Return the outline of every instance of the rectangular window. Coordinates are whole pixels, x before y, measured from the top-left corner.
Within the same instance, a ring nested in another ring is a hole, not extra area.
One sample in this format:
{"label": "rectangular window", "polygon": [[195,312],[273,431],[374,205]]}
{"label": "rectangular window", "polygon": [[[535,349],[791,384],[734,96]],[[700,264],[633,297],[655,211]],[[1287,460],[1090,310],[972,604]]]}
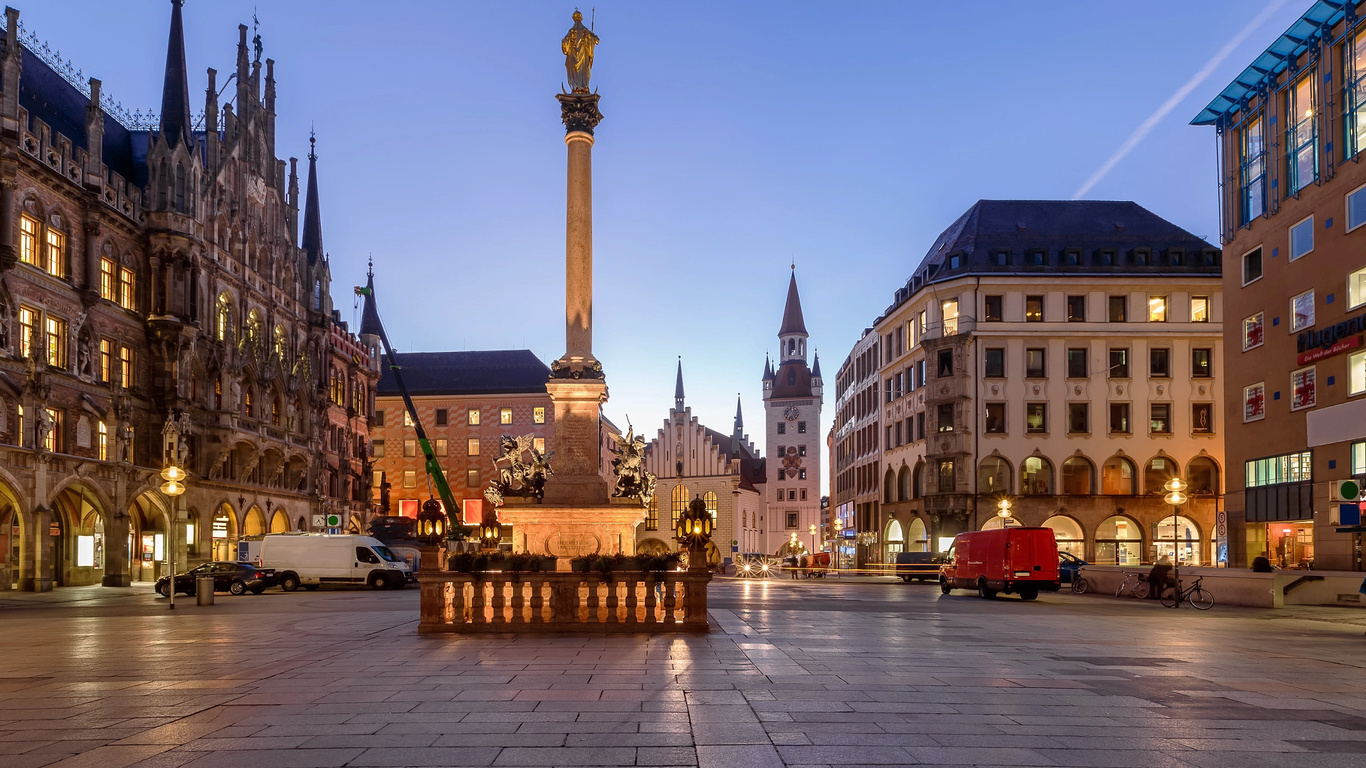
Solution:
{"label": "rectangular window", "polygon": [[119,293],[118,303],[124,308],[130,310],[136,310],[136,281],[135,274],[131,269],[125,268],[120,268]]}
{"label": "rectangular window", "polygon": [[1122,295],[1117,296],[1110,296],[1108,304],[1109,308],[1108,314],[1109,322],[1126,322],[1127,312],[1127,297]]}
{"label": "rectangular window", "polygon": [[1209,434],[1213,432],[1213,405],[1209,403],[1196,403],[1192,405],[1192,424],[1191,431],[1195,434]]}
{"label": "rectangular window", "polygon": [[65,238],[64,234],[48,225],[44,239],[44,253],[43,268],[55,277],[64,277],[64,250]]}
{"label": "rectangular window", "polygon": [[1089,378],[1087,361],[1088,357],[1088,348],[1069,348],[1067,351],[1067,376],[1070,378]]}
{"label": "rectangular window", "polygon": [[1155,403],[1150,405],[1150,432],[1154,434],[1168,434],[1171,432],[1170,409],[1170,403]]}
{"label": "rectangular window", "polygon": [[1167,316],[1168,300],[1166,296],[1150,296],[1148,307],[1148,322],[1167,322]]}
{"label": "rectangular window", "polygon": [[1245,286],[1261,278],[1263,274],[1262,249],[1259,247],[1243,255],[1242,260],[1242,285]]}
{"label": "rectangular window", "polygon": [[480,438],[467,438],[467,456],[480,456]]}
{"label": "rectangular window", "polygon": [[448,426],[448,409],[439,408],[435,410],[435,424],[438,426]]}
{"label": "rectangular window", "polygon": [[377,409],[375,412],[375,425],[381,427],[385,425],[385,412],[381,409]]}
{"label": "rectangular window", "polygon": [[941,404],[937,406],[937,428],[940,433],[954,431],[954,407],[951,402],[946,404]]}
{"label": "rectangular window", "polygon": [[21,357],[26,358],[30,357],[38,316],[37,310],[27,307],[21,306],[18,312],[20,331],[19,345]]}
{"label": "rectangular window", "polygon": [[1004,367],[1004,356],[1005,350],[1002,348],[987,348],[984,352],[984,377],[989,378],[1002,378],[1005,376]]}
{"label": "rectangular window", "polygon": [[448,440],[445,438],[436,438],[433,447],[435,456],[443,457],[447,456],[448,446]]}
{"label": "rectangular window", "polygon": [[957,299],[952,299],[941,302],[943,336],[957,335],[958,331],[958,326],[959,312]]}
{"label": "rectangular window", "polygon": [[1256,487],[1296,482],[1312,481],[1312,451],[1300,452],[1252,460],[1245,462],[1245,487]]}
{"label": "rectangular window", "polygon": [[1349,395],[1355,396],[1366,393],[1366,351],[1353,354],[1348,357]]}
{"label": "rectangular window", "polygon": [[917,440],[924,440],[926,432],[925,427],[925,416],[924,412],[921,412],[916,415],[916,428]]}
{"label": "rectangular window", "polygon": [[385,458],[385,441],[383,438],[373,439],[371,445],[373,458]]}
{"label": "rectangular window", "polygon": [[1314,247],[1314,220],[1312,215],[1292,226],[1289,231],[1290,244],[1290,261],[1296,260],[1310,253]]}
{"label": "rectangular window", "polygon": [[1046,414],[1047,403],[1026,403],[1026,434],[1046,433],[1047,429]]}
{"label": "rectangular window", "polygon": [[1119,434],[1127,434],[1131,432],[1130,423],[1130,404],[1126,403],[1111,403],[1109,408],[1110,412],[1110,423],[1109,432]]}
{"label": "rectangular window", "polygon": [[546,423],[546,408],[543,406],[533,407],[533,424],[541,425]]}
{"label": "rectangular window", "polygon": [[48,452],[59,453],[63,452],[65,447],[62,439],[64,434],[64,412],[53,408],[45,408],[49,420],[50,428],[44,439],[44,446]]}
{"label": "rectangular window", "polygon": [[1192,351],[1192,372],[1191,374],[1193,378],[1208,378],[1212,376],[1212,349],[1208,348],[1194,348]]}
{"label": "rectangular window", "polygon": [[1071,295],[1067,297],[1067,320],[1070,322],[1084,322],[1086,319],[1086,295]]}
{"label": "rectangular window", "polygon": [[1315,324],[1315,292],[1311,290],[1298,295],[1291,299],[1291,314],[1292,318],[1291,331],[1297,331]]}
{"label": "rectangular window", "polygon": [[65,368],[67,364],[67,322],[49,315],[46,319],[45,325],[46,329],[47,359],[49,366],[57,368]]}
{"label": "rectangular window", "polygon": [[468,468],[466,471],[466,484],[467,488],[476,488],[480,483],[480,479],[479,470],[476,468]]}
{"label": "rectangular window", "polygon": [[513,409],[510,407],[501,407],[499,413],[500,425],[509,425],[513,423]]}
{"label": "rectangular window", "polygon": [[1030,348],[1026,350],[1026,378],[1044,378],[1046,375],[1046,365],[1045,350],[1041,348]]}
{"label": "rectangular window", "polygon": [[1254,315],[1243,320],[1243,350],[1247,351],[1262,345],[1264,341],[1264,312],[1259,312]]}
{"label": "rectangular window", "polygon": [[1347,288],[1349,305],[1348,309],[1354,309],[1366,304],[1366,267],[1348,275],[1347,282]]}
{"label": "rectangular window", "polygon": [[21,261],[38,267],[38,237],[39,223],[37,219],[21,213],[20,217],[19,238],[19,257]]}
{"label": "rectangular window", "polygon": [[987,403],[985,407],[986,408],[985,421],[985,432],[993,434],[1006,434],[1006,424],[1005,403]]}
{"label": "rectangular window", "polygon": [[1089,403],[1081,402],[1068,403],[1068,432],[1072,434],[1084,434],[1089,433]]}
{"label": "rectangular window", "polygon": [[403,474],[403,482],[402,487],[406,489],[411,489],[416,488],[417,483],[416,480],[416,470],[405,470]]}
{"label": "rectangular window", "polygon": [[119,346],[120,375],[120,384],[125,388],[132,388],[135,384],[135,377],[134,354],[133,350],[127,346]]}
{"label": "rectangular window", "polygon": [[1153,348],[1149,350],[1150,352],[1150,378],[1167,378],[1171,376],[1170,367],[1170,349],[1164,348]]}
{"label": "rectangular window", "polygon": [[1026,296],[1025,303],[1025,320],[1028,322],[1043,322],[1044,318],[1044,311],[1043,306],[1044,300],[1044,296]]}
{"label": "rectangular window", "polygon": [[117,277],[117,268],[115,264],[111,259],[105,258],[101,258],[100,263],[100,295],[102,299],[113,301],[117,301],[117,290],[116,285]]}
{"label": "rectangular window", "polygon": [[476,426],[480,424],[480,410],[475,408],[471,408],[467,410],[467,425]]}
{"label": "rectangular window", "polygon": [[406,457],[414,457],[417,453],[417,441],[414,439],[405,439],[403,446],[403,455]]}
{"label": "rectangular window", "polygon": [[997,295],[995,296],[985,296],[985,309],[984,313],[986,321],[994,322],[998,322],[1002,320],[1002,296]]}
{"label": "rectangular window", "polygon": [[1245,225],[1264,214],[1265,207],[1265,178],[1266,168],[1265,139],[1263,131],[1262,119],[1258,117],[1248,121],[1241,133],[1240,162],[1240,224]]}
{"label": "rectangular window", "polygon": [[940,460],[938,463],[938,490],[942,493],[953,493],[956,489],[954,473],[954,462],[951,460]]}
{"label": "rectangular window", "polygon": [[97,425],[97,459],[100,461],[108,461],[108,429],[105,421],[99,421]]}
{"label": "rectangular window", "polygon": [[951,349],[942,349],[938,351],[937,363],[938,377],[941,378],[953,376],[953,350]]}
{"label": "rectangular window", "polygon": [[1263,381],[1246,387],[1243,389],[1244,413],[1243,421],[1248,422],[1263,419],[1265,415],[1265,386]]}
{"label": "rectangular window", "polygon": [[1286,95],[1286,131],[1287,195],[1294,195],[1317,180],[1318,172],[1317,141],[1317,124],[1315,119],[1314,90],[1315,79],[1312,71],[1296,81]]}
{"label": "rectangular window", "polygon": [[777,430],[777,434],[785,434],[785,423],[780,422],[776,424]]}
{"label": "rectangular window", "polygon": [[1292,411],[1310,408],[1316,406],[1316,367],[1312,366],[1294,371],[1291,375],[1291,387],[1292,391],[1291,406]]}
{"label": "rectangular window", "polygon": [[797,424],[797,434],[805,434],[807,430],[807,423],[804,421],[799,421]]}
{"label": "rectangular window", "polygon": [[1129,365],[1129,350],[1126,348],[1111,348],[1109,351],[1109,378],[1120,378],[1125,379],[1130,378]]}
{"label": "rectangular window", "polygon": [[546,440],[544,437],[533,437],[533,449],[538,452],[543,453],[545,452]]}
{"label": "rectangular window", "polygon": [[1210,321],[1210,298],[1207,296],[1193,296],[1191,299],[1191,322],[1206,323]]}
{"label": "rectangular window", "polygon": [[1366,474],[1366,442],[1355,442],[1351,444],[1351,468],[1352,474],[1358,476]]}

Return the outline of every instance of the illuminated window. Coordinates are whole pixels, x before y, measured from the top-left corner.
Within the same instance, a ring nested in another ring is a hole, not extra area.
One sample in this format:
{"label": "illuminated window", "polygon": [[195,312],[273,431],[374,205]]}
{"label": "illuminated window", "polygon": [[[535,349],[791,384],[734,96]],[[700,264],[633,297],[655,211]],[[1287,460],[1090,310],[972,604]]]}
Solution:
{"label": "illuminated window", "polygon": [[39,223],[36,219],[25,214],[20,214],[20,223],[19,252],[20,260],[31,265],[38,266],[37,249]]}
{"label": "illuminated window", "polygon": [[943,335],[947,336],[952,335],[957,335],[958,331],[959,305],[957,299],[944,300],[941,304],[941,308],[943,320]]}
{"label": "illuminated window", "polygon": [[1148,322],[1167,322],[1167,316],[1168,300],[1166,296],[1150,296],[1148,307]]}
{"label": "illuminated window", "polygon": [[467,410],[467,424],[473,426],[480,425],[480,410],[472,408]]}
{"label": "illuminated window", "polygon": [[535,437],[533,440],[533,448],[539,452],[544,453],[546,446],[546,442],[544,437]]}
{"label": "illuminated window", "polygon": [[253,398],[251,389],[248,387],[243,389],[244,405],[244,415],[248,417],[253,417]]}
{"label": "illuminated window", "polygon": [[716,492],[708,491],[703,494],[702,498],[707,510],[714,520],[717,516],[717,506],[718,498]]}
{"label": "illuminated window", "polygon": [[1241,224],[1246,224],[1263,215],[1265,208],[1265,179],[1266,165],[1265,142],[1261,117],[1248,122],[1241,134],[1240,180],[1241,194]]}
{"label": "illuminated window", "polygon": [[97,459],[101,461],[108,461],[108,431],[105,421],[99,421],[97,425]]}
{"label": "illuminated window", "polygon": [[279,399],[278,398],[272,398],[271,405],[271,424],[275,426],[280,426],[280,414]]}
{"label": "illuminated window", "polygon": [[478,456],[480,453],[480,442],[479,438],[467,438],[467,456]]}
{"label": "illuminated window", "polygon": [[1025,305],[1025,320],[1028,322],[1042,322],[1044,317],[1043,303],[1044,301],[1043,296],[1026,296]]}
{"label": "illuminated window", "polygon": [[64,249],[65,235],[49,226],[44,237],[44,252],[43,267],[51,274],[58,277],[64,277]]}
{"label": "illuminated window", "polygon": [[681,484],[674,487],[671,493],[671,529],[676,528],[678,520],[681,514],[687,510],[690,499],[690,494],[688,488]]}
{"label": "illuminated window", "polygon": [[228,293],[224,292],[217,298],[216,315],[216,338],[220,341],[225,341],[230,333],[232,321],[232,304],[231,299]]}
{"label": "illuminated window", "polygon": [[118,302],[124,308],[130,310],[136,310],[136,279],[133,270],[126,268],[121,268],[119,275],[119,295]]}
{"label": "illuminated window", "polygon": [[123,387],[128,388],[132,388],[135,382],[134,377],[134,352],[129,346],[120,346],[119,351],[120,373],[120,382]]}
{"label": "illuminated window", "polygon": [[51,367],[65,368],[67,364],[67,322],[49,315],[46,320],[47,351],[48,363]]}
{"label": "illuminated window", "polygon": [[448,449],[448,440],[444,438],[435,439],[434,450],[435,455],[443,457],[447,455]]}
{"label": "illuminated window", "polygon": [[658,531],[658,496],[656,495],[651,497],[650,501],[647,507],[647,513],[645,523],[645,529],[651,531]]}
{"label": "illuminated window", "polygon": [[116,286],[116,278],[117,268],[114,262],[110,259],[106,258],[102,258],[100,264],[100,294],[102,299],[113,301],[117,299]]}
{"label": "illuminated window", "polygon": [[403,476],[403,488],[408,489],[416,488],[416,470],[405,470]]}
{"label": "illuminated window", "polygon": [[546,419],[546,410],[544,406],[538,406],[533,408],[533,424],[544,424]]}
{"label": "illuminated window", "polygon": [[1317,126],[1314,116],[1314,78],[1312,72],[1300,78],[1286,94],[1286,132],[1287,194],[1294,195],[1306,186],[1315,182],[1318,176],[1317,137]]}
{"label": "illuminated window", "polygon": [[410,412],[405,409],[403,412],[403,427],[413,427],[414,423]]}
{"label": "illuminated window", "polygon": [[37,320],[37,313],[34,309],[21,306],[19,310],[20,336],[20,347],[21,357],[27,358],[30,356]]}
{"label": "illuminated window", "polygon": [[509,407],[500,408],[500,425],[509,425],[513,423],[513,409]]}
{"label": "illuminated window", "polygon": [[25,420],[24,407],[21,405],[16,405],[18,438],[17,443],[21,448],[25,446],[32,447],[25,431]]}
{"label": "illuminated window", "polygon": [[478,486],[480,482],[479,470],[476,468],[469,468],[466,472],[466,484],[468,488],[474,488]]}
{"label": "illuminated window", "polygon": [[1360,31],[1352,38],[1349,45],[1344,45],[1344,117],[1345,127],[1344,158],[1351,158],[1366,147],[1366,31]]}
{"label": "illuminated window", "polygon": [[1210,322],[1210,298],[1207,296],[1193,296],[1191,300],[1191,322]]}
{"label": "illuminated window", "polygon": [[372,440],[371,445],[373,458],[383,458],[385,455],[385,440],[382,438],[379,438]]}
{"label": "illuminated window", "polygon": [[417,448],[417,441],[414,439],[404,439],[403,454],[406,457],[412,457],[416,456]]}
{"label": "illuminated window", "polygon": [[263,340],[262,336],[263,332],[263,324],[262,317],[259,311],[255,309],[251,309],[248,314],[246,325],[246,337],[250,344],[260,350]]}
{"label": "illuminated window", "polygon": [[59,452],[62,447],[60,438],[62,434],[62,422],[63,412],[53,408],[44,408],[49,418],[50,429],[44,439],[44,446],[47,451],[55,453]]}

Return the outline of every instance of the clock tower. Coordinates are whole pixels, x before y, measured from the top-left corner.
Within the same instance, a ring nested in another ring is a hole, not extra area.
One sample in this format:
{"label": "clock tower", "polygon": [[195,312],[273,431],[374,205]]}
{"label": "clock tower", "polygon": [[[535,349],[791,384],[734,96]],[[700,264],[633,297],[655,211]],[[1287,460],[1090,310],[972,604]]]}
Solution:
{"label": "clock tower", "polygon": [[823,389],[818,357],[813,355],[813,364],[807,366],[808,340],[794,271],[790,277],[782,322],[778,333],[779,351],[776,368],[771,359],[766,360],[763,381],[766,422],[766,489],[762,526],[767,552],[787,554],[795,533],[798,551],[805,552],[814,548],[809,526],[818,525],[815,550],[821,549],[820,512],[821,450],[824,444],[820,427]]}

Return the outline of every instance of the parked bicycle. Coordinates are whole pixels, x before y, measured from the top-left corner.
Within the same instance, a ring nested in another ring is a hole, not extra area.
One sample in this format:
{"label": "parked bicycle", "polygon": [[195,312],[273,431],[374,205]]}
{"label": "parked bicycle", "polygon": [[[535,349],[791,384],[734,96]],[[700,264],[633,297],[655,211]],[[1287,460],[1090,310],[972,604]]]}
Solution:
{"label": "parked bicycle", "polygon": [[1089,590],[1090,586],[1089,582],[1084,577],[1078,576],[1073,579],[1071,586],[1072,591],[1077,594],[1084,594]]}
{"label": "parked bicycle", "polygon": [[1164,606],[1174,608],[1178,607],[1182,601],[1199,610],[1207,610],[1213,606],[1214,599],[1211,593],[1203,589],[1202,584],[1203,577],[1197,577],[1189,588],[1183,588],[1183,582],[1178,581],[1176,586],[1165,589],[1161,596],[1161,601]]}
{"label": "parked bicycle", "polygon": [[1117,589],[1115,595],[1117,598],[1123,596],[1127,590],[1132,596],[1139,599],[1143,599],[1148,597],[1150,592],[1150,585],[1146,575],[1138,573],[1126,573],[1124,578]]}

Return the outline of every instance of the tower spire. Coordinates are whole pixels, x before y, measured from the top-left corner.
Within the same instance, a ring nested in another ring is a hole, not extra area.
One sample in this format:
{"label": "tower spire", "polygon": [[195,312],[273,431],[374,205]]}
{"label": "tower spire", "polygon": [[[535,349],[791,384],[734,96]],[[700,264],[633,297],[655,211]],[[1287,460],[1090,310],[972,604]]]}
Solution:
{"label": "tower spire", "polygon": [[173,147],[183,139],[189,144],[192,126],[190,114],[188,85],[181,6],[184,0],[171,0],[172,10],[162,95],[160,128],[163,137]]}
{"label": "tower spire", "polygon": [[675,410],[683,411],[684,405],[684,392],[683,377],[681,363],[681,355],[678,360],[675,394]]}
{"label": "tower spire", "polygon": [[743,434],[743,419],[741,405],[741,398],[739,393],[737,393],[737,405],[734,423],[734,432],[737,437]]}
{"label": "tower spire", "polygon": [[323,253],[319,198],[316,167],[316,134],[310,130],[310,151],[308,157],[309,163],[303,233],[301,246],[305,253],[309,264],[314,264],[323,257]]}
{"label": "tower spire", "polygon": [[778,336],[793,334],[807,335],[799,294],[795,277],[795,266],[794,264],[788,288],[782,323]]}
{"label": "tower spire", "polygon": [[366,288],[362,292],[364,296],[359,336],[362,337],[373,336],[377,341],[381,335],[381,325],[378,316],[374,298],[373,269],[373,261],[371,257],[368,264]]}

